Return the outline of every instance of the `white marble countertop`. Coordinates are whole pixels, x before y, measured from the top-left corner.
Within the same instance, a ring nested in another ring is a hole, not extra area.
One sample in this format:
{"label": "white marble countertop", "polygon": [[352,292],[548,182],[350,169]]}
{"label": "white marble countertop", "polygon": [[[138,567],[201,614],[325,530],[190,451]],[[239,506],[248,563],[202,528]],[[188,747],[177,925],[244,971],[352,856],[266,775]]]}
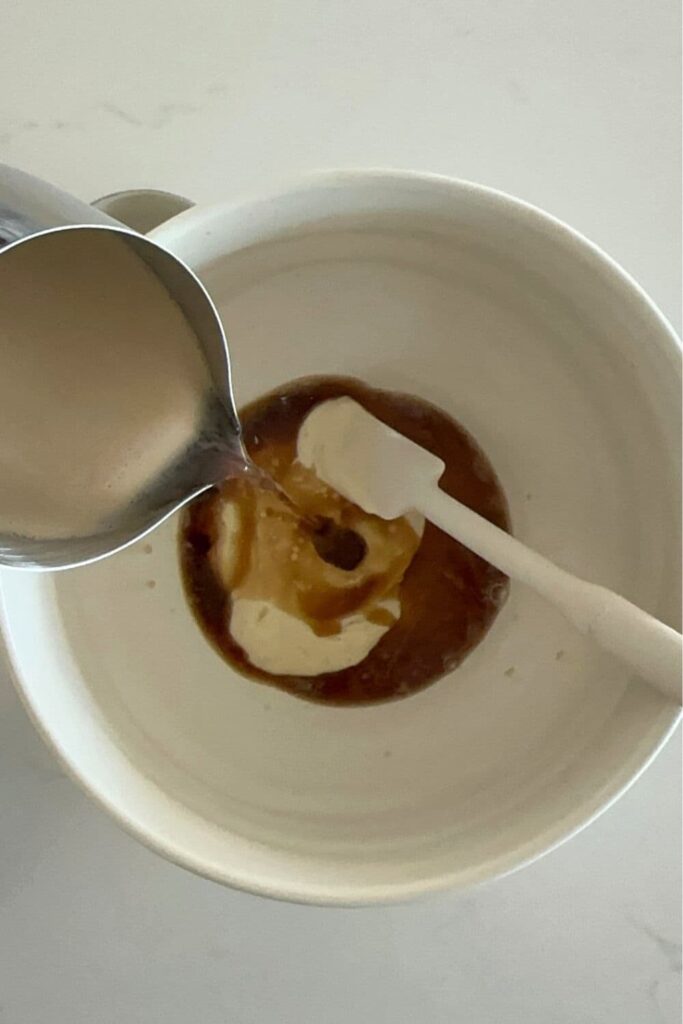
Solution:
{"label": "white marble countertop", "polygon": [[[634,274],[675,324],[679,324],[678,4],[673,0],[516,0],[250,0],[208,0],[190,6],[178,0],[75,0],[59,5],[28,0],[3,6],[0,81],[0,157],[88,198],[135,185],[168,188],[204,202],[312,167],[388,165],[434,170],[491,184],[539,204],[588,234]],[[671,1024],[680,1020],[680,736],[674,739],[641,781],[589,830],[531,868],[483,889],[402,907],[336,911],[276,904],[222,889],[166,863],[126,836],[65,777],[35,735],[5,674],[0,677],[0,1021],[4,1024],[344,1024]]]}

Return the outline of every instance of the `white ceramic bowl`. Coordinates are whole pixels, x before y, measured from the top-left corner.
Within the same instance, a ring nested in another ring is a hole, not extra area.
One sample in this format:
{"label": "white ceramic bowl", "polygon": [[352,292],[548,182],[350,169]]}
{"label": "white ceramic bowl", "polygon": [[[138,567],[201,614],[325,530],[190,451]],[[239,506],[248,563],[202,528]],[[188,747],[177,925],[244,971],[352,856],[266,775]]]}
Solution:
{"label": "white ceramic bowl", "polygon": [[[176,862],[224,883],[283,898],[339,905],[403,899],[447,887],[461,887],[515,869],[560,843],[612,802],[648,763],[674,726],[678,712],[581,637],[537,597],[517,585],[487,638],[456,672],[409,699],[370,708],[317,707],[234,674],[201,636],[182,595],[176,557],[176,523],[170,521],[147,540],[97,565],[55,576],[5,572],[1,576],[3,623],[20,690],[41,731],[87,790],[139,839]],[[153,236],[193,266],[213,294],[228,328],[238,400],[246,401],[282,382],[311,373],[346,374],[425,397],[455,415],[483,445],[503,481],[517,536],[580,575],[613,588],[674,625],[678,620],[680,350],[674,333],[636,284],[603,253],[558,221],[501,193],[441,178],[376,172],[321,176],[277,195],[187,212],[159,228]]]}

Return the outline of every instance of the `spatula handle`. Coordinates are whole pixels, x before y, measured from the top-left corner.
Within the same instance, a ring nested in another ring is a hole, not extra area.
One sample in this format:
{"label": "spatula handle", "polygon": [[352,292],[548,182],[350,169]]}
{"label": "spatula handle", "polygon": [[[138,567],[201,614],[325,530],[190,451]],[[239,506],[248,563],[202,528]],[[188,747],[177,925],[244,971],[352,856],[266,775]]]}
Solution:
{"label": "spatula handle", "polygon": [[677,703],[681,704],[681,682],[683,658],[683,636],[614,592],[574,577],[436,487],[420,494],[419,511],[430,521],[510,577],[528,585],[564,613],[580,630],[589,634],[604,648],[620,658],[648,682]]}
{"label": "spatula handle", "polygon": [[[578,586],[571,600],[575,609],[581,603],[580,617],[587,625],[586,631],[604,648],[618,657],[669,698],[680,704],[683,667],[683,639],[680,634],[619,595],[605,588],[576,579]],[[568,612],[568,616],[576,621],[576,616]],[[556,602],[564,611],[563,602]]]}

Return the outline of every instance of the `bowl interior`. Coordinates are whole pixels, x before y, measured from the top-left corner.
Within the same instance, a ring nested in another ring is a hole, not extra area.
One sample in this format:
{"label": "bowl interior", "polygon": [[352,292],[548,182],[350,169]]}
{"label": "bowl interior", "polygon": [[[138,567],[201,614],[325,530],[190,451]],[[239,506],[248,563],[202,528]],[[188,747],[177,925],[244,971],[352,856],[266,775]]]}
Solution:
{"label": "bowl interior", "polygon": [[[614,797],[649,758],[675,719],[675,712],[567,625],[561,616],[524,588],[516,585],[487,638],[456,672],[407,700],[368,708],[324,708],[235,675],[205,641],[184,601],[176,557],[177,521],[170,521],[144,542],[96,565],[53,577],[3,574],[5,616],[20,683],[39,722],[71,766],[122,821],[163,852],[203,872],[245,887],[294,898],[346,903],[396,897],[500,874],[558,842]],[[362,179],[314,186],[244,208],[188,212],[154,234],[197,271],[222,314],[229,340],[238,402],[246,402],[280,383],[308,374],[346,374],[428,398],[458,418],[483,446],[504,484],[516,535],[577,574],[613,588],[674,624],[677,620],[677,354],[666,327],[632,283],[571,233],[525,208],[481,190],[414,181]]]}

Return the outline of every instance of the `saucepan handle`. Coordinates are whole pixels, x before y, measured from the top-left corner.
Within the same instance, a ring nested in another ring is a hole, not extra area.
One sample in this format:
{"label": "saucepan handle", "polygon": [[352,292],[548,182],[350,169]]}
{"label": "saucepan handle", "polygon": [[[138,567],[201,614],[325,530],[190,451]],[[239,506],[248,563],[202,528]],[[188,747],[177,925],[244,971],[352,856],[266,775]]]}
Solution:
{"label": "saucepan handle", "polygon": [[147,189],[135,189],[112,193],[94,201],[91,205],[95,208],[141,234],[146,234],[161,224],[195,205],[193,202],[184,197],[164,191]]}

